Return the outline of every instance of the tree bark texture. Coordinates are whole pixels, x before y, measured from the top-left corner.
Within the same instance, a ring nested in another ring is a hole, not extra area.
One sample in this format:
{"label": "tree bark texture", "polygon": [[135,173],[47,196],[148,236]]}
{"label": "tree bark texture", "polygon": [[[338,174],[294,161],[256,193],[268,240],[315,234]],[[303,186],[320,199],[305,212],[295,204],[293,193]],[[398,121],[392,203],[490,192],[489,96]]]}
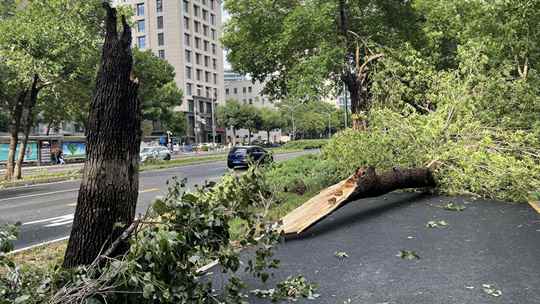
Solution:
{"label": "tree bark texture", "polygon": [[374,167],[369,167],[367,168],[361,168],[357,170],[354,176],[355,188],[347,200],[348,201],[357,200],[363,198],[379,196],[399,189],[418,188],[435,187],[436,184],[431,171],[429,168],[417,168],[403,169],[395,168],[377,175]]}
{"label": "tree bark texture", "polygon": [[21,118],[23,129],[23,138],[19,148],[18,155],[17,159],[15,163],[14,178],[17,179],[22,179],[22,167],[25,158],[29,135],[34,121],[34,115],[33,111],[37,102],[37,99],[40,89],[38,86],[39,77],[35,74],[30,91],[30,97],[24,105],[23,114]]}
{"label": "tree bark texture", "polygon": [[[87,155],[77,203],[73,227],[64,260],[64,267],[70,268],[80,265],[89,265],[118,238],[134,219],[139,187],[139,155],[141,136],[141,110],[137,96],[138,82],[131,78],[133,65],[131,49],[131,29],[122,16],[123,32],[119,35],[117,31],[117,20],[116,11],[106,1],[103,5],[107,12],[105,23],[106,34],[99,71],[97,77],[95,94],[91,104],[86,134],[87,138]],[[128,249],[126,243],[114,253],[119,254]]]}
{"label": "tree bark texture", "polygon": [[9,124],[9,128],[10,140],[6,167],[5,178],[7,180],[11,180],[13,177],[15,165],[15,158],[16,150],[18,143],[18,135],[20,128],[21,120],[25,101],[28,94],[28,90],[23,90],[19,95],[16,102],[13,106],[11,112],[11,119]]}

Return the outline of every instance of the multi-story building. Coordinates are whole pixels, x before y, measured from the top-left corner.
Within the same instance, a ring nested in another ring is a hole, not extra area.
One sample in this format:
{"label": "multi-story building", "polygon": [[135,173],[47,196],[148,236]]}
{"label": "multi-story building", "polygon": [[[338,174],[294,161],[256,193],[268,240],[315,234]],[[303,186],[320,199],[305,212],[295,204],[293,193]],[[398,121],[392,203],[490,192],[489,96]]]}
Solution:
{"label": "multi-story building", "polygon": [[174,67],[176,74],[176,84],[184,91],[184,99],[181,106],[175,110],[185,112],[188,125],[188,135],[186,139],[197,142],[212,142],[214,133],[217,137],[216,142],[222,142],[222,135],[215,127],[215,112],[216,104],[224,101],[223,66],[223,52],[219,42],[222,28],[221,0],[115,0],[114,5],[131,5],[134,9],[133,45],[142,50],[151,50],[157,56],[166,60]]}
{"label": "multi-story building", "polygon": [[[235,100],[246,105],[252,105],[258,108],[275,108],[275,102],[268,96],[263,93],[264,83],[253,81],[248,77],[231,71],[225,71],[224,76],[225,100]],[[232,140],[233,134],[232,130],[227,130],[227,142],[248,142],[249,131],[245,129],[236,130],[236,140]],[[276,142],[281,141],[281,130],[275,130],[270,133],[270,142]],[[262,141],[267,140],[267,132],[259,132],[252,135],[252,140],[257,140]]]}

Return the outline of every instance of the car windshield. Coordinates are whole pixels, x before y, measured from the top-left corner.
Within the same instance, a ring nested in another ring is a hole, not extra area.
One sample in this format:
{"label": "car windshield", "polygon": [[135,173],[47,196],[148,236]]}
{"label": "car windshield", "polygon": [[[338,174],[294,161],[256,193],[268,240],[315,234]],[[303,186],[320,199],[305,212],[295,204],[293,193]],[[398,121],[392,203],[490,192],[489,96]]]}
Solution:
{"label": "car windshield", "polygon": [[237,154],[245,155],[247,153],[247,149],[245,148],[237,148],[233,151],[236,155]]}

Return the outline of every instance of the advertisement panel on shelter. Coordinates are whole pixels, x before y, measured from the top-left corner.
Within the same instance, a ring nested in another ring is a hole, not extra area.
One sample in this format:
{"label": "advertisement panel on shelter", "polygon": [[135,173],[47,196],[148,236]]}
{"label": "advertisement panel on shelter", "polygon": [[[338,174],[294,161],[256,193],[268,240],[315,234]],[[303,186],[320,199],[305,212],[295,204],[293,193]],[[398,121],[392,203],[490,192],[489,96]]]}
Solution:
{"label": "advertisement panel on shelter", "polygon": [[[26,149],[25,157],[24,161],[37,161],[38,159],[38,146],[37,142],[28,142]],[[9,146],[9,144],[5,143],[1,144],[0,145],[0,162],[6,162],[8,158]],[[15,159],[18,159],[20,145],[19,143],[16,150]]]}
{"label": "advertisement panel on shelter", "polygon": [[86,154],[86,143],[80,142],[64,142],[62,145],[62,151],[63,153],[65,158],[84,158]]}

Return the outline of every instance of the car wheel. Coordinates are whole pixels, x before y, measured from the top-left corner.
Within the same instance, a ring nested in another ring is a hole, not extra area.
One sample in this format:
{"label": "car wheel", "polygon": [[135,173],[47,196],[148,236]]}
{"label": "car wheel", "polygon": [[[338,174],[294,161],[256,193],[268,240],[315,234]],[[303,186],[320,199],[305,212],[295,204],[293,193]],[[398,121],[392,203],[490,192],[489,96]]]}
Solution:
{"label": "car wheel", "polygon": [[172,155],[168,154],[164,157],[164,160],[168,161],[171,160],[171,156]]}
{"label": "car wheel", "polygon": [[229,163],[228,161],[227,166],[229,169],[233,169],[236,167],[230,162]]}

